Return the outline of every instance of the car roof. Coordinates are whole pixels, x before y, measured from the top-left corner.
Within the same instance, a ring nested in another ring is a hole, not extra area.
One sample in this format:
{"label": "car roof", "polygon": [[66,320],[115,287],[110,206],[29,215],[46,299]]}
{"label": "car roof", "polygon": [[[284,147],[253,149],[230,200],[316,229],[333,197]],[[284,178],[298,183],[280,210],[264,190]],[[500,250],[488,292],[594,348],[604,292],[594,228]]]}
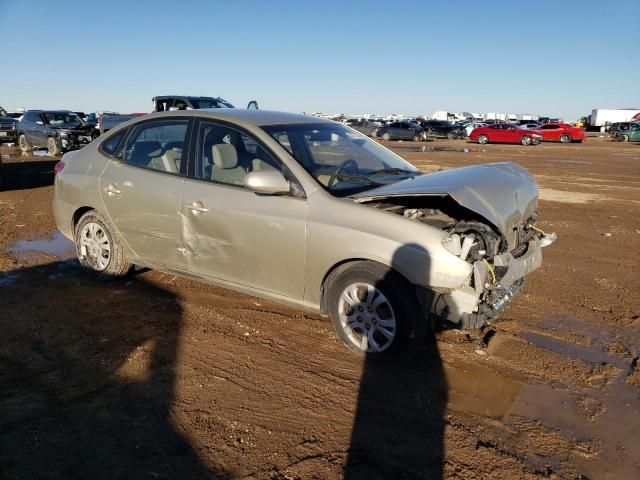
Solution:
{"label": "car roof", "polygon": [[74,113],[69,110],[65,110],[57,109],[47,110],[35,109],[33,110],[28,110],[23,113],[27,113],[32,112],[41,113]]}
{"label": "car roof", "polygon": [[257,110],[232,108],[226,109],[215,108],[211,109],[181,110],[166,112],[157,112],[145,115],[145,118],[165,117],[176,116],[192,116],[203,117],[221,120],[225,120],[257,126],[262,126],[284,124],[317,124],[321,123],[332,124],[340,123],[329,120],[312,116],[285,112],[265,110]]}

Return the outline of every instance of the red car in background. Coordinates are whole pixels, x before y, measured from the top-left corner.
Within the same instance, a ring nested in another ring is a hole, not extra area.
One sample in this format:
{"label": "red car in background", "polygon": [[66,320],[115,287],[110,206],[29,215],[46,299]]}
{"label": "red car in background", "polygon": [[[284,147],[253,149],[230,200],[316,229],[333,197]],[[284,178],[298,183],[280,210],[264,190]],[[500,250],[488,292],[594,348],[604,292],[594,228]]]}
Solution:
{"label": "red car in background", "polygon": [[561,143],[580,142],[586,139],[586,136],[583,129],[579,127],[574,127],[565,123],[547,123],[536,129],[535,132],[541,134],[544,141],[560,141]]}
{"label": "red car in background", "polygon": [[476,141],[481,144],[492,143],[518,143],[524,145],[535,145],[539,143],[542,138],[540,134],[535,131],[522,129],[516,125],[509,123],[495,123],[480,127],[473,130],[469,136],[472,141]]}

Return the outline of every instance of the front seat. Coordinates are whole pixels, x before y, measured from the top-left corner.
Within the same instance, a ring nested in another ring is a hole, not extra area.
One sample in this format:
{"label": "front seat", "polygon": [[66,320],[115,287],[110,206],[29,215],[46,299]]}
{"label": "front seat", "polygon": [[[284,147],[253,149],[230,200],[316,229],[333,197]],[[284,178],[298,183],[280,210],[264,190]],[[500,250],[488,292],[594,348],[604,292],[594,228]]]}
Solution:
{"label": "front seat", "polygon": [[238,156],[235,146],[224,143],[212,145],[212,155],[213,165],[211,171],[211,179],[216,182],[231,184],[242,185],[243,180],[247,173],[246,169],[238,165]]}
{"label": "front seat", "polygon": [[163,149],[159,141],[139,141],[134,143],[133,148],[125,155],[125,161],[130,164],[145,167],[149,166],[152,161],[161,155]]}

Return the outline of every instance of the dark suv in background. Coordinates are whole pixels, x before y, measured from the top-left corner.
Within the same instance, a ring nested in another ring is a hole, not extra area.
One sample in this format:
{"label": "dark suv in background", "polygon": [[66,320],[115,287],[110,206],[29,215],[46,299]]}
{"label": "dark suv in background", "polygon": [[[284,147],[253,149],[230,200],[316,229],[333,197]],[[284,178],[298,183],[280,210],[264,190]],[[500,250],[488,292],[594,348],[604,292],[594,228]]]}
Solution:
{"label": "dark suv in background", "polygon": [[372,136],[381,138],[386,141],[393,140],[405,140],[422,141],[426,139],[425,133],[424,129],[417,124],[409,121],[399,121],[390,123],[379,128],[373,132]]}
{"label": "dark suv in background", "polygon": [[459,126],[454,125],[447,121],[435,120],[425,120],[419,123],[422,128],[438,137],[443,137],[451,139],[458,138],[462,138],[466,137],[466,132],[464,128]]}
{"label": "dark suv in background", "polygon": [[56,155],[66,151],[77,149],[91,142],[96,135],[95,128],[86,123],[75,113],[67,110],[28,110],[17,124],[18,141],[20,148],[23,152],[28,152],[35,148],[47,148],[49,155]]}
{"label": "dark suv in background", "polygon": [[0,108],[0,144],[5,142],[10,143],[16,143],[17,137],[16,128],[17,120],[9,115],[1,106]]}

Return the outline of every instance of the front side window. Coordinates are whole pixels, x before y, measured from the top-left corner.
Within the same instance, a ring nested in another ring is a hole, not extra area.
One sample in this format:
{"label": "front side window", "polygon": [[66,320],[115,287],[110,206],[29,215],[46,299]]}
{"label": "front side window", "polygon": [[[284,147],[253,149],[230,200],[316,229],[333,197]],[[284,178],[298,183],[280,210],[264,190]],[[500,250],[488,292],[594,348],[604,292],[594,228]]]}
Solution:
{"label": "front side window", "polygon": [[188,129],[189,120],[166,120],[142,123],[135,127],[126,142],[124,150],[123,159],[128,164],[159,171],[176,174],[180,173],[182,165],[182,160],[186,134]]}
{"label": "front side window", "polygon": [[283,171],[281,164],[277,161],[254,139],[244,133],[227,126],[203,120],[198,128],[195,173],[197,178],[223,184],[241,186],[247,174],[253,171],[266,170],[274,170]]}
{"label": "front side window", "polygon": [[339,124],[327,123],[318,124],[298,124],[266,126],[262,128],[292,154],[292,155],[307,171],[310,175],[332,194],[339,196],[344,196],[417,175],[421,172],[401,158],[365,136]]}

